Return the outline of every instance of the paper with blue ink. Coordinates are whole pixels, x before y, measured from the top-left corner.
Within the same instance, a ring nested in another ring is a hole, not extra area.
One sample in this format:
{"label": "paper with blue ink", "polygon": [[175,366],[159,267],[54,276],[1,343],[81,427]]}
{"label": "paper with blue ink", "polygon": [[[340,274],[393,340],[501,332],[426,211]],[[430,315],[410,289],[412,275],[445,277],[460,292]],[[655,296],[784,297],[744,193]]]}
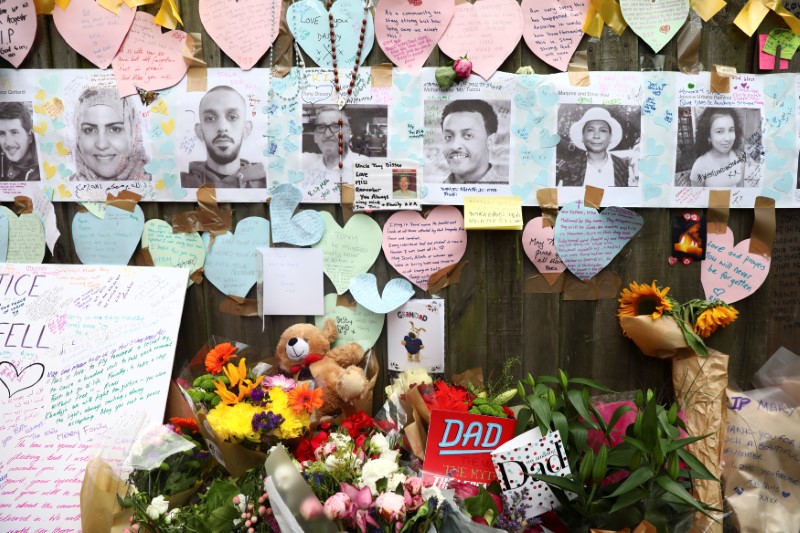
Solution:
{"label": "paper with blue ink", "polygon": [[8,225],[8,240],[6,258],[6,263],[24,263],[37,264],[43,261],[46,249],[44,228],[41,218],[35,213],[24,214],[19,216],[6,207],[0,205],[0,212],[4,215]]}
{"label": "paper with blue ink", "polygon": [[331,347],[341,346],[356,341],[365,350],[372,348],[382,332],[385,318],[383,314],[374,313],[356,302],[354,306],[344,305],[339,305],[339,298],[336,293],[326,294],[324,300],[325,311],[323,316],[315,316],[315,324],[321,329],[326,319],[332,319],[337,326],[338,336]]}
{"label": "paper with blue ink", "polygon": [[364,214],[354,214],[342,229],[330,213],[324,211],[320,213],[325,225],[325,236],[314,246],[321,249],[323,253],[323,265],[324,271],[333,284],[338,294],[342,294],[347,291],[353,277],[366,272],[370,269],[376,260],[381,250],[382,232],[380,225],[370,217]]}
{"label": "paper with blue ink", "polygon": [[299,316],[318,315],[324,313],[324,299],[322,261],[322,251],[318,249],[290,248],[258,248],[257,278],[258,288],[258,307],[259,315]]}
{"label": "paper with blue ink", "polygon": [[270,222],[260,217],[248,217],[238,222],[233,233],[229,232],[223,235],[216,236],[212,245],[210,235],[204,232],[202,236],[206,251],[206,257],[204,267],[204,274],[206,279],[226,295],[235,296],[245,298],[250,290],[256,282],[258,261],[257,248],[269,246]]}
{"label": "paper with blue ink", "polygon": [[[203,267],[205,256],[205,246],[202,238],[197,232],[183,233],[174,233],[171,225],[163,220],[151,219],[145,223],[142,238],[142,248],[148,248],[154,266],[164,266],[180,268],[188,268],[190,274]],[[194,281],[190,278],[187,284],[191,285]]]}
{"label": "paper with blue ink", "polygon": [[332,67],[333,61],[331,50],[329,14],[333,16],[333,30],[335,34],[337,65],[339,69],[350,68],[355,65],[361,34],[362,20],[366,18],[359,64],[363,64],[374,44],[374,24],[371,12],[365,12],[363,0],[336,0],[329,12],[320,0],[300,0],[291,4],[286,13],[286,21],[295,39],[305,53],[309,55],[318,66],[325,67]]}
{"label": "paper with blue ink", "polygon": [[72,224],[72,234],[76,254],[84,265],[127,265],[131,258],[142,235],[145,219],[144,214],[137,204],[132,212],[109,205],[106,210],[105,218],[100,219],[88,212],[80,212],[75,215]]}
{"label": "paper with blue ink", "polygon": [[9,238],[9,221],[4,212],[0,211],[0,263],[5,263],[7,255],[8,250]]}
{"label": "paper with blue ink", "polygon": [[320,214],[313,210],[303,210],[294,215],[302,199],[302,192],[294,185],[287,183],[274,188],[270,204],[270,215],[272,227],[272,239],[274,243],[285,243],[297,246],[310,246],[316,244],[323,237],[325,230],[325,224]]}
{"label": "paper with blue ink", "polygon": [[402,278],[391,279],[384,287],[382,294],[378,292],[377,279],[373,274],[365,273],[354,277],[350,284],[349,291],[357,302],[374,313],[385,314],[396,309],[408,301],[414,294],[414,289],[410,282]]}

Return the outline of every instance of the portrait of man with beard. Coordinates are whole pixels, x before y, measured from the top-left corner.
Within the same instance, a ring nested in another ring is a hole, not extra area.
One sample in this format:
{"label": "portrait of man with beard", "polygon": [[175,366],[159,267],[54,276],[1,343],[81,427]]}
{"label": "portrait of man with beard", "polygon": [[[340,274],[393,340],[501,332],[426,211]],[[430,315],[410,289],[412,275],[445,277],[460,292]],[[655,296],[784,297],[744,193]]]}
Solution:
{"label": "portrait of man with beard", "polygon": [[251,133],[253,125],[247,118],[247,106],[244,98],[235,89],[221,84],[209,90],[200,101],[198,116],[199,122],[194,125],[195,134],[205,144],[207,156],[206,161],[193,161],[189,163],[188,172],[181,172],[181,183],[184,188],[198,188],[205,183],[218,188],[266,188],[266,171],[263,165],[240,158],[242,143]]}

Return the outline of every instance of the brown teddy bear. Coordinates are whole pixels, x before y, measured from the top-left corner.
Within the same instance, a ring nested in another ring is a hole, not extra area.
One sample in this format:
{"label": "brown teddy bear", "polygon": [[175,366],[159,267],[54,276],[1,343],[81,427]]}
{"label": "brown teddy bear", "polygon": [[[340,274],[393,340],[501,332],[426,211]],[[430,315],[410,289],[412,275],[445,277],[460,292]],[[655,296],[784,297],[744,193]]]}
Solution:
{"label": "brown teddy bear", "polygon": [[352,343],[332,349],[331,345],[339,335],[333,320],[327,319],[321,330],[312,324],[303,323],[293,325],[284,331],[277,345],[276,354],[281,370],[291,374],[301,380],[313,378],[324,391],[324,404],[320,411],[324,414],[332,414],[347,406],[351,406],[365,399],[371,392],[375,381],[368,380],[363,369],[355,366],[364,359],[364,350],[358,343]]}

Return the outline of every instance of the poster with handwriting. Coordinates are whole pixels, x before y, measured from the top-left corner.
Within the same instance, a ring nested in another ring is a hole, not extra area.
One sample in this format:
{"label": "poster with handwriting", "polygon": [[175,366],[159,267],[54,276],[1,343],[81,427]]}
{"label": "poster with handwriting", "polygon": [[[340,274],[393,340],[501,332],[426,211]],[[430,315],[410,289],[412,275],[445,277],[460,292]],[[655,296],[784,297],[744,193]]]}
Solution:
{"label": "poster with handwriting", "polygon": [[388,358],[389,372],[399,372],[420,367],[431,373],[445,374],[445,314],[446,308],[444,299],[412,299],[387,315]]}
{"label": "poster with handwriting", "polygon": [[417,163],[409,160],[376,160],[359,160],[354,163],[354,194],[353,211],[392,210],[421,210],[421,196],[423,188],[422,172]]}
{"label": "poster with handwriting", "polygon": [[79,494],[87,461],[109,444],[104,437],[121,419],[134,420],[146,413],[150,424],[162,423],[188,275],[187,269],[61,265],[20,265],[0,264],[0,293],[4,294],[0,308],[0,490],[0,519],[4,530],[57,531],[81,528]]}

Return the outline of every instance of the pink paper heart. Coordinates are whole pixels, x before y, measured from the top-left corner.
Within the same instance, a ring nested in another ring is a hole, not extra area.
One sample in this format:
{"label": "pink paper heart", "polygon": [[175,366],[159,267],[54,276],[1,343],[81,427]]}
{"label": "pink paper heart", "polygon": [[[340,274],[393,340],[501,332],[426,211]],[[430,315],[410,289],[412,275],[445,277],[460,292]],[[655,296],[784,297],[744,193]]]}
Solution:
{"label": "pink paper heart", "polygon": [[516,47],[523,33],[522,12],[518,3],[513,0],[478,0],[473,4],[465,2],[456,6],[453,18],[439,42],[439,49],[454,60],[467,55],[473,66],[473,71],[485,79],[490,78]]}
{"label": "pink paper heart", "polygon": [[555,231],[551,226],[543,227],[542,217],[536,217],[528,222],[525,226],[522,236],[523,248],[527,256],[551,286],[557,279],[559,274],[566,270],[566,266],[556,252],[554,239]]}
{"label": "pink paper heart", "polygon": [[181,51],[186,39],[186,32],[174,30],[165,33],[161,33],[161,27],[155,24],[153,15],[143,12],[137,12],[132,25],[116,56],[111,63],[121,97],[136,94],[136,86],[151,91],[171,87],[180,81],[186,73],[187,67]]}
{"label": "pink paper heart", "polygon": [[384,52],[395,65],[417,75],[446,29],[454,13],[455,5],[452,0],[422,0],[413,3],[408,0],[381,0],[375,14],[375,31],[378,42]]}
{"label": "pink paper heart", "polygon": [[266,52],[277,38],[281,17],[281,0],[237,0],[233,2],[226,0],[199,0],[199,13],[203,26],[209,35],[230,58],[245,71],[251,69]]}
{"label": "pink paper heart", "polygon": [[59,33],[72,48],[101,69],[107,68],[116,54],[133,22],[136,11],[129,8],[123,3],[117,15],[100,6],[93,0],[71,0],[66,10],[62,10],[57,5],[53,10],[53,20]]}
{"label": "pink paper heart", "polygon": [[734,246],[734,236],[731,228],[726,228],[726,234],[708,233],[707,238],[706,259],[701,262],[701,282],[707,299],[714,300],[721,300],[729,304],[739,301],[751,295],[763,284],[769,272],[771,259],[761,255],[749,253],[750,239],[743,240]]}
{"label": "pink paper heart", "polygon": [[391,216],[384,225],[382,248],[389,263],[403,276],[422,289],[427,290],[430,276],[443,268],[458,263],[466,251],[467,233],[464,228],[464,220],[460,210],[451,206],[441,206],[434,209],[424,219],[419,213],[412,211],[400,211]]}
{"label": "pink paper heart", "polygon": [[566,71],[570,60],[578,46],[583,36],[582,27],[590,5],[590,0],[523,0],[521,5],[524,18],[523,36],[528,47],[541,59],[552,66],[562,71]]}
{"label": "pink paper heart", "polygon": [[0,44],[0,55],[15,67],[19,67],[30,51],[35,38],[37,26],[37,19],[34,2],[30,0],[8,0],[2,4],[4,12],[0,20],[0,30],[2,37]]}

